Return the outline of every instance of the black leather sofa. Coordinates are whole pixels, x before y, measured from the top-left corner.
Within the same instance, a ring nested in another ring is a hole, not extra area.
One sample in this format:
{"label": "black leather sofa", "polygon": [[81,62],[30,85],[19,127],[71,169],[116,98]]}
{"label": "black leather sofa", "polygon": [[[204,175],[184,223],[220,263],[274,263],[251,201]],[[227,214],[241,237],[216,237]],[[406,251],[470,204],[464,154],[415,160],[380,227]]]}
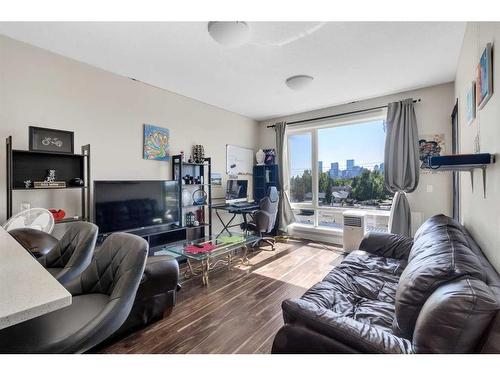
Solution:
{"label": "black leather sofa", "polygon": [[307,291],[301,298],[285,300],[282,304],[285,325],[278,331],[273,344],[272,353],[500,353],[500,277],[482,253],[480,249],[464,227],[442,214],[428,219],[418,230],[413,240],[392,234],[370,233],[363,239],[359,250],[352,252],[320,282]]}

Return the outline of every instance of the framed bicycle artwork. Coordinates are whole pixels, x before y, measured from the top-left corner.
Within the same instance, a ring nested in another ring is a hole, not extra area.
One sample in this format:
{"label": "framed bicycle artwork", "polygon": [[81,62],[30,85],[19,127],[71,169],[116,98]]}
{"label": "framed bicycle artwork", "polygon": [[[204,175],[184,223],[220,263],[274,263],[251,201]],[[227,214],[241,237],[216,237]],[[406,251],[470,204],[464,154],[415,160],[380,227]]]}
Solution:
{"label": "framed bicycle artwork", "polygon": [[74,132],[70,131],[30,126],[29,129],[29,151],[44,151],[70,154],[74,153]]}

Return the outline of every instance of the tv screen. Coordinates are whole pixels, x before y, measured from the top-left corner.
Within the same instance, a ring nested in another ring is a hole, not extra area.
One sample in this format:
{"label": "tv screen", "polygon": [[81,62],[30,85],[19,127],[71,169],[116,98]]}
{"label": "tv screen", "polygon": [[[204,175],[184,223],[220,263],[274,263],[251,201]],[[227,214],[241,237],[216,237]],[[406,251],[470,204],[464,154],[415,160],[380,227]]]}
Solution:
{"label": "tv screen", "polygon": [[124,231],[157,225],[178,223],[179,219],[178,182],[161,180],[135,181],[94,181],[94,222],[99,228],[101,234],[119,231]]}

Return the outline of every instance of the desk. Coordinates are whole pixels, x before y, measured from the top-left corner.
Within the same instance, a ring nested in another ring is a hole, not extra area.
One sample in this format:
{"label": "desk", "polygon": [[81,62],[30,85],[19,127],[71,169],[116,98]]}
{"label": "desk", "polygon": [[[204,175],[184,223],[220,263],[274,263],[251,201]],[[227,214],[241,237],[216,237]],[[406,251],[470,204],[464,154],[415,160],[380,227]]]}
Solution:
{"label": "desk", "polygon": [[[223,229],[218,233],[216,237],[220,236],[226,231],[230,236],[232,235],[229,228],[236,227],[241,225],[240,223],[236,224],[231,224],[238,215],[242,215],[245,226],[248,222],[247,215],[251,215],[257,211],[258,211],[258,207],[250,208],[240,208],[224,203],[217,204],[211,206],[215,209],[216,215],[223,226]],[[230,220],[226,222],[223,220],[218,211],[220,210],[225,211],[233,215]]]}
{"label": "desk", "polygon": [[70,305],[71,301],[71,294],[35,259],[4,229],[0,226],[0,329],[8,327]]}

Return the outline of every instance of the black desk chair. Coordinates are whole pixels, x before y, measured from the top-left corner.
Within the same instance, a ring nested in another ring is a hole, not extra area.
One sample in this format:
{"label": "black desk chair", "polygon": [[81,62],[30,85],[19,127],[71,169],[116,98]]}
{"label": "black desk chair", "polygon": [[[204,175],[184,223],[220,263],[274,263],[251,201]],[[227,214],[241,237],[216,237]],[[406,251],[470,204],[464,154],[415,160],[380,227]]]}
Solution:
{"label": "black desk chair", "polygon": [[87,268],[91,261],[93,255],[98,233],[98,227],[90,222],[78,222],[72,223],[61,239],[59,240],[47,233],[37,230],[26,228],[13,229],[9,232],[19,243],[33,254],[37,259],[60,283],[65,284],[78,276]]}
{"label": "black desk chair", "polygon": [[144,239],[130,234],[116,233],[109,236],[94,256],[91,263],[80,276],[65,285],[73,297],[70,306],[7,328],[0,330],[0,353],[82,353],[97,345],[110,336],[125,322],[131,310],[137,290],[143,274],[148,252],[148,244]]}
{"label": "black desk chair", "polygon": [[266,236],[266,234],[270,234],[274,229],[278,211],[279,195],[276,187],[273,186],[268,188],[266,197],[262,198],[259,203],[259,210],[253,214],[253,221],[243,224],[243,229],[253,231],[259,234],[260,238],[251,246],[256,246],[263,242],[271,245],[273,251],[275,248],[275,239],[270,236]]}

